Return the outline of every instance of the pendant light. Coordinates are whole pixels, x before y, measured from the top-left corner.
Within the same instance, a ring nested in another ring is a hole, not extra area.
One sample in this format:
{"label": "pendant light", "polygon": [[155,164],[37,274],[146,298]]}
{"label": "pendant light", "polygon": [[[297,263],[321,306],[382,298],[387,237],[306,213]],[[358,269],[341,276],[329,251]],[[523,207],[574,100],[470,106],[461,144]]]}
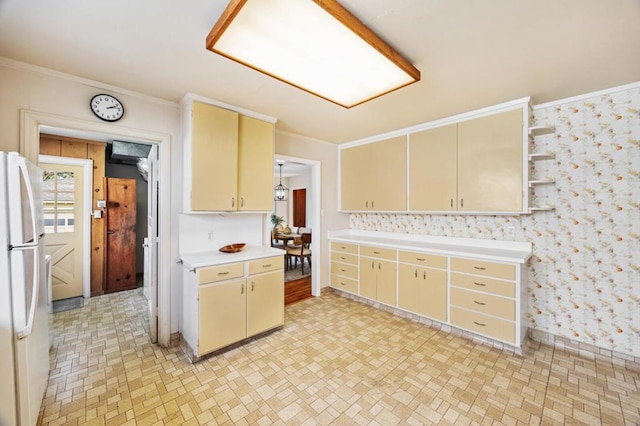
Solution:
{"label": "pendant light", "polygon": [[274,189],[274,201],[287,201],[288,199],[289,189],[286,187],[282,185],[282,169],[283,163],[279,163],[280,171],[280,182]]}

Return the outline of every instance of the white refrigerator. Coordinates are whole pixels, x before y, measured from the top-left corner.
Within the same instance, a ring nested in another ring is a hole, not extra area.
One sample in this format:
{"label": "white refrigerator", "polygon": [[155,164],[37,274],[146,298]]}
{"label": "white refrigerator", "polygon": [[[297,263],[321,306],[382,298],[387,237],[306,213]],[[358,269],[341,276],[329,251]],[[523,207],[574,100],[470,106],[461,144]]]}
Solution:
{"label": "white refrigerator", "polygon": [[42,171],[17,153],[0,153],[0,425],[35,425],[48,381],[49,367],[49,301],[45,267],[43,210],[42,199]]}

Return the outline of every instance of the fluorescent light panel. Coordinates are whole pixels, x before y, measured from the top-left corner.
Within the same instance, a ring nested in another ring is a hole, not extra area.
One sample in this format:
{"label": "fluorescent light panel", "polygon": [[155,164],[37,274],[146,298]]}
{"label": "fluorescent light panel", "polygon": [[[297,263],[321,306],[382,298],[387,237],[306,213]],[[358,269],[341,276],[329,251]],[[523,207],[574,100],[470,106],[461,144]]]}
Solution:
{"label": "fluorescent light panel", "polygon": [[225,10],[207,38],[207,49],[340,105],[349,108],[420,80],[420,73],[417,69],[334,0],[232,0]]}

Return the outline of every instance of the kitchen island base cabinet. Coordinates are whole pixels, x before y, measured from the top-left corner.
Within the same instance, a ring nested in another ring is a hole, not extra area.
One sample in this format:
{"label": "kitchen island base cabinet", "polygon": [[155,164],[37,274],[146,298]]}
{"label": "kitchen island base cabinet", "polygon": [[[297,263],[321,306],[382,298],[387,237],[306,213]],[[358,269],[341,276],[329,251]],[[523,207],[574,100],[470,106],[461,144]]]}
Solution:
{"label": "kitchen island base cabinet", "polygon": [[284,278],[281,270],[260,275],[250,276],[247,283],[247,336],[255,335],[275,327],[284,323],[284,287],[283,282]]}
{"label": "kitchen island base cabinet", "polygon": [[198,308],[199,312],[198,323],[198,353],[207,353],[239,341],[246,337],[246,328],[247,306],[245,293],[246,281],[245,278],[222,283],[216,283],[200,286],[199,292]]}
{"label": "kitchen island base cabinet", "polygon": [[192,361],[198,361],[200,357],[280,326],[284,324],[284,262],[282,255],[259,259],[213,266],[197,267],[193,269],[183,269],[183,313],[182,336],[185,351]]}

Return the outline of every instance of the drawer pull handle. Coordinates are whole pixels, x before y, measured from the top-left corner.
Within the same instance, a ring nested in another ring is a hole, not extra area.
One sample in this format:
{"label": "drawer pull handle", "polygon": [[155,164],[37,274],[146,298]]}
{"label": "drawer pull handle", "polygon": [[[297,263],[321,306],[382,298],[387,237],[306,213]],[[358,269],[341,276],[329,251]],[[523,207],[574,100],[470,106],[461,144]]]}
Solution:
{"label": "drawer pull handle", "polygon": [[487,325],[485,324],[474,321],[474,325],[475,324],[479,326],[485,327]]}
{"label": "drawer pull handle", "polygon": [[425,258],[416,258],[416,260],[422,262],[426,260]]}
{"label": "drawer pull handle", "polygon": [[374,251],[373,253],[378,255],[379,254],[381,253],[377,251]]}
{"label": "drawer pull handle", "polygon": [[479,305],[484,306],[487,304],[485,303],[474,300],[474,303]]}
{"label": "drawer pull handle", "polygon": [[229,274],[229,272],[227,271],[223,272],[218,272],[218,275],[222,275],[223,276]]}
{"label": "drawer pull handle", "polygon": [[484,287],[485,286],[487,285],[484,283],[474,282],[475,285]]}
{"label": "drawer pull handle", "polygon": [[272,266],[272,264],[263,264],[262,266],[263,268],[267,268]]}
{"label": "drawer pull handle", "polygon": [[485,269],[487,268],[483,267],[474,266],[474,269],[479,270],[487,270]]}
{"label": "drawer pull handle", "polygon": [[341,249],[346,249],[346,246],[341,246]]}
{"label": "drawer pull handle", "polygon": [[340,257],[342,260],[346,260],[346,258],[342,256]]}
{"label": "drawer pull handle", "polygon": [[346,270],[344,269],[340,269],[341,272],[346,272]]}
{"label": "drawer pull handle", "polygon": [[342,282],[340,282],[341,285],[346,286],[346,283]]}

